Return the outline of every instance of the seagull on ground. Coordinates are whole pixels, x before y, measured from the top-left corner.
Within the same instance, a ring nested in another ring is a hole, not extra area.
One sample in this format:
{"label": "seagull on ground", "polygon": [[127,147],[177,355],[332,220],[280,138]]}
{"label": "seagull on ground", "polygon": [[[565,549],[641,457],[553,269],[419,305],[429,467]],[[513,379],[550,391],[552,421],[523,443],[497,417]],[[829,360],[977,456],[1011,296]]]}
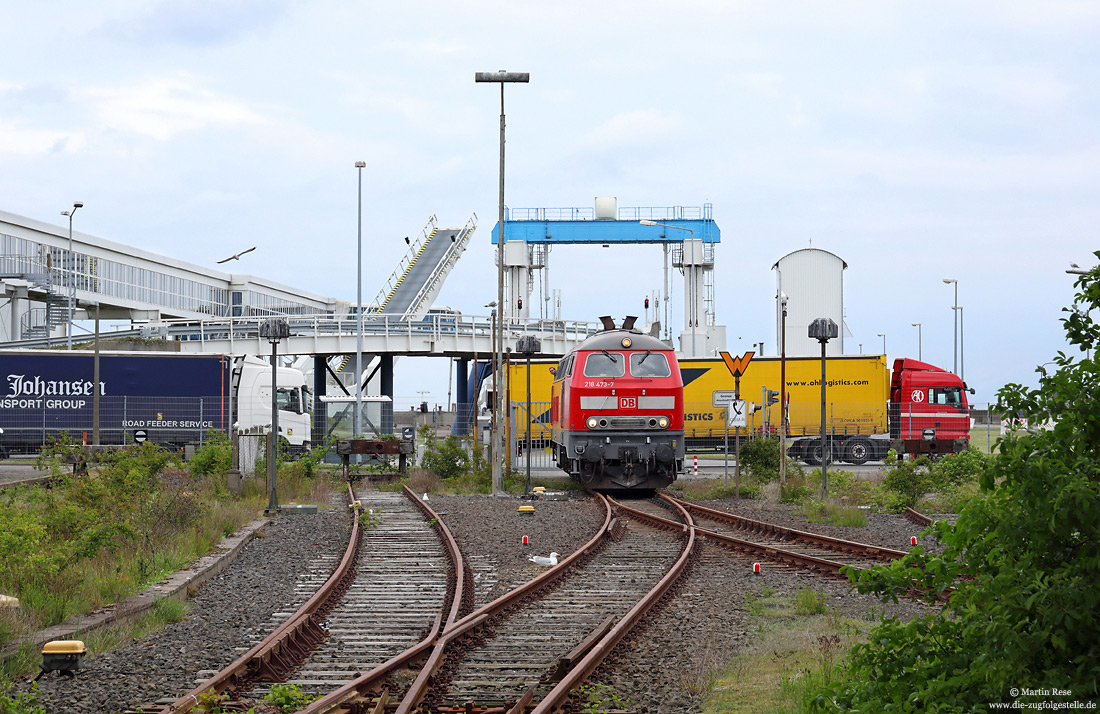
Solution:
{"label": "seagull on ground", "polygon": [[560,554],[556,552],[552,552],[549,557],[538,556],[534,555],[529,556],[529,560],[537,565],[547,567],[556,566],[558,563],[558,558]]}
{"label": "seagull on ground", "polygon": [[229,261],[239,259],[243,255],[250,252],[255,250],[257,248],[254,246],[247,249],[229,257],[223,260],[217,261],[218,264],[229,262]]}

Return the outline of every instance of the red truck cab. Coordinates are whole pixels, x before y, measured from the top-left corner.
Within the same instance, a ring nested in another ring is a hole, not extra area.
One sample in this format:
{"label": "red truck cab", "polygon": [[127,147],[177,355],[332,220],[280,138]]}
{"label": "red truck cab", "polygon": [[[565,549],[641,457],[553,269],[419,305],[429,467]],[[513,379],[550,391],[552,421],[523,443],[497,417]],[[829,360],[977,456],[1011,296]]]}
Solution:
{"label": "red truck cab", "polygon": [[890,391],[889,424],[892,447],[899,453],[929,454],[954,453],[968,449],[971,424],[966,385],[957,375],[930,364],[911,359],[899,358],[894,361]]}

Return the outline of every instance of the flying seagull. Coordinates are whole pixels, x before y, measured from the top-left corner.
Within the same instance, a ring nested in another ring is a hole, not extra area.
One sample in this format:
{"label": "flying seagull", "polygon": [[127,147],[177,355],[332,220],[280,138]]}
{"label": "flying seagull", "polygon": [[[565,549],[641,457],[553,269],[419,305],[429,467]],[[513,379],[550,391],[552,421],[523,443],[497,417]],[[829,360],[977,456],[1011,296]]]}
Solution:
{"label": "flying seagull", "polygon": [[529,556],[529,560],[537,565],[546,567],[555,566],[558,564],[559,553],[552,552],[549,557],[545,557],[533,555]]}
{"label": "flying seagull", "polygon": [[239,259],[243,255],[250,252],[255,250],[257,248],[254,246],[247,249],[229,257],[223,260],[217,261],[218,265],[229,261]]}

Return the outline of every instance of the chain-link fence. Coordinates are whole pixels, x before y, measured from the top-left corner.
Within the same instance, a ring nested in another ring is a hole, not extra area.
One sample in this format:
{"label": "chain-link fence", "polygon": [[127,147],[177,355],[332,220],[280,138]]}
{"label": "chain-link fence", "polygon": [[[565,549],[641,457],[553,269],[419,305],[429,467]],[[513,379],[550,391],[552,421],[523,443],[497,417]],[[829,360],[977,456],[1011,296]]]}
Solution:
{"label": "chain-link fence", "polygon": [[[177,449],[186,444],[203,445],[210,429],[226,432],[230,405],[228,396],[197,397],[103,396],[99,400],[99,428],[101,444],[112,445],[148,441]],[[95,423],[94,397],[37,396],[24,398],[7,398],[0,400],[0,428],[4,429],[0,442],[9,454],[35,453],[51,440],[65,435],[79,442],[92,443]]]}
{"label": "chain-link fence", "polygon": [[[825,402],[825,427],[827,435],[834,437],[902,438],[917,439],[933,434],[940,438],[959,438],[968,433],[972,447],[987,453],[991,453],[1004,428],[1002,418],[993,408],[992,404],[972,405],[967,409],[945,407],[935,412],[907,406],[892,407],[886,403]],[[703,402],[686,402],[685,407],[685,442],[688,453],[724,451],[728,442],[730,450],[738,437],[743,441],[779,435],[781,420],[779,403],[759,407],[743,415],[744,426],[728,426],[727,419],[733,416],[734,408]],[[787,405],[787,438],[792,439],[820,437],[823,410],[820,402],[792,402]]]}

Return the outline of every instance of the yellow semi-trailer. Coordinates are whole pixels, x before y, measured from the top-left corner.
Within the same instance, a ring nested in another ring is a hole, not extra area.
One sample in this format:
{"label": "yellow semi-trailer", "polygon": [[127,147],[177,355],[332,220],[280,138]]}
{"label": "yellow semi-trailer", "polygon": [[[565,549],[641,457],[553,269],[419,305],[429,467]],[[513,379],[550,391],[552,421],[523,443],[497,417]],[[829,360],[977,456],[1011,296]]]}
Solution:
{"label": "yellow semi-trailer", "polygon": [[[830,356],[826,361],[826,423],[831,459],[859,464],[884,458],[891,447],[899,453],[950,453],[968,448],[969,418],[965,384],[956,375],[929,364],[907,359],[897,359],[892,372],[884,355]],[[778,434],[782,422],[779,410],[780,371],[785,368],[788,453],[811,464],[819,464],[822,456],[821,432],[821,358],[804,357],[781,359],[777,357],[755,357],[749,362],[740,379],[739,397],[753,405],[747,411],[744,427],[730,427],[729,435]],[[726,441],[726,406],[736,391],[736,382],[724,360],[717,358],[680,360],[681,375],[684,384],[685,442],[688,451],[722,449]],[[517,439],[526,440],[526,422],[533,423],[532,440],[541,446],[547,437],[552,362],[531,363],[531,420],[519,419]],[[510,401],[526,411],[526,363],[513,363],[510,367]]]}
{"label": "yellow semi-trailer", "polygon": [[[826,405],[827,431],[836,437],[832,458],[860,463],[884,456],[890,445],[887,413],[891,373],[884,356],[878,355],[833,356],[826,359]],[[685,384],[685,438],[689,449],[721,449],[725,441],[726,406],[720,405],[735,393],[736,381],[723,359],[686,359],[681,362],[681,371]],[[751,404],[746,415],[746,426],[730,428],[730,435],[778,434],[781,422],[779,393],[784,360],[777,357],[754,357],[741,375],[739,397]],[[819,441],[821,410],[821,358],[798,357],[785,359],[788,435],[794,446],[804,437]]]}
{"label": "yellow semi-trailer", "polygon": [[517,413],[515,442],[517,450],[521,450],[526,443],[526,424],[533,424],[531,435],[532,448],[546,448],[550,442],[550,413],[551,387],[555,377],[549,370],[558,365],[558,361],[531,361],[531,415],[529,419],[524,418],[527,407],[527,362],[510,362],[508,373],[508,392],[505,400],[514,404]]}

